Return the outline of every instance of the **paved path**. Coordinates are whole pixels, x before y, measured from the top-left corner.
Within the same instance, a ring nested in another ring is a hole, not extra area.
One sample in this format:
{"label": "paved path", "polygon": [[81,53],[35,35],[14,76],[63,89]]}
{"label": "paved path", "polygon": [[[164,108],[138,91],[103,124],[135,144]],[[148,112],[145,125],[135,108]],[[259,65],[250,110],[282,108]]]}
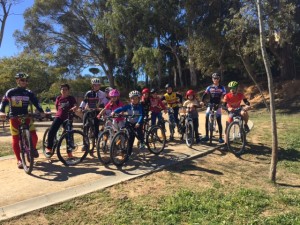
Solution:
{"label": "paved path", "polygon": [[152,172],[186,159],[203,155],[213,151],[216,146],[196,145],[192,148],[187,148],[186,145],[179,143],[170,143],[166,148],[164,152],[159,156],[152,155],[146,151],[135,155],[120,171],[113,164],[105,167],[96,159],[89,156],[87,159],[80,164],[72,167],[66,167],[58,160],[56,156],[49,160],[45,158],[41,154],[40,158],[36,160],[33,172],[31,176],[27,175],[24,171],[16,169],[16,163],[14,157],[0,157],[0,220],[7,219],[16,216],[50,205],[92,192],[115,184],[120,182],[138,177]]}

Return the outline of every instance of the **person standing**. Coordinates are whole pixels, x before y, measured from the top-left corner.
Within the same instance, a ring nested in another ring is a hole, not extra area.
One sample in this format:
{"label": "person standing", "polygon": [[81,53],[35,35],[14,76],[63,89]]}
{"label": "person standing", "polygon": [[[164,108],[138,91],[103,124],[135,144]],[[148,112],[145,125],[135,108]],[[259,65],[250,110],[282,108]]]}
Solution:
{"label": "person standing", "polygon": [[[208,103],[218,105],[216,116],[217,121],[219,130],[219,143],[224,143],[224,141],[222,137],[223,131],[223,129],[221,119],[221,115],[222,111],[221,106],[221,101],[223,97],[226,93],[226,90],[224,86],[220,85],[220,76],[218,73],[214,73],[213,72],[212,77],[213,84],[207,87],[202,97],[200,104],[202,107],[204,104],[204,100],[208,95],[210,99]],[[210,108],[209,106],[206,111],[205,128],[206,133],[205,137],[200,140],[205,142],[209,140],[208,133],[208,124]]]}
{"label": "person standing", "polygon": [[[19,132],[18,128],[20,124],[18,117],[20,115],[28,115],[28,107],[31,102],[41,114],[42,117],[44,117],[44,112],[37,98],[33,92],[27,88],[29,80],[29,75],[25,73],[20,72],[15,75],[16,83],[17,83],[17,87],[8,90],[2,100],[0,107],[0,117],[6,117],[5,111],[5,107],[9,105],[9,113],[10,129],[12,137],[12,147],[17,160],[17,165],[19,169],[23,168],[20,155],[19,136]],[[39,153],[36,149],[38,138],[33,122],[31,117],[26,118],[26,123],[29,127],[30,132],[33,146],[35,150],[34,153],[34,157],[37,158],[39,157]]]}

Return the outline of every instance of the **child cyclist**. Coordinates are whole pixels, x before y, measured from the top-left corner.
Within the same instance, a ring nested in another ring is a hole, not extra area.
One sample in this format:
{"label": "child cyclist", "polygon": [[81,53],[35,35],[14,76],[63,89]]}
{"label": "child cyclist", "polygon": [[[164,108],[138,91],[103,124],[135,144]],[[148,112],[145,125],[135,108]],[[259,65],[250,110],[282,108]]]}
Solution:
{"label": "child cyclist", "polygon": [[[99,119],[104,115],[110,115],[114,110],[123,106],[125,105],[119,100],[120,94],[120,93],[117,89],[113,89],[109,91],[108,95],[110,99],[110,100],[105,106],[103,110],[101,110],[97,117]],[[115,118],[114,120],[113,118],[113,126],[119,129],[123,127],[124,127],[124,118]]]}
{"label": "child cyclist", "polygon": [[[61,95],[60,95],[56,98],[55,105],[57,112],[53,121],[49,129],[48,136],[48,140],[46,150],[46,154],[49,156],[53,155],[52,154],[52,150],[54,142],[54,139],[59,128],[68,117],[68,112],[70,111],[74,111],[77,109],[77,105],[76,100],[74,97],[69,95],[70,86],[67,84],[62,84],[60,87]],[[68,151],[68,157],[71,158],[73,157],[71,150],[69,153]]]}
{"label": "child cyclist", "polygon": [[191,114],[190,115],[193,121],[194,131],[196,140],[196,144],[200,142],[199,131],[198,133],[199,124],[198,117],[199,117],[198,113],[197,108],[198,107],[200,106],[198,101],[195,96],[195,92],[192,90],[188,90],[186,93],[186,99],[187,99],[183,104],[184,113],[186,113],[186,109],[189,111],[187,112]]}
{"label": "child cyclist", "polygon": [[158,97],[157,92],[155,89],[151,89],[150,94],[151,94],[150,101],[151,120],[151,125],[155,125],[156,123],[156,119],[160,120],[162,119],[162,115],[161,110],[164,110],[165,113],[167,113],[167,111],[166,107],[162,102],[160,98]]}
{"label": "child cyclist", "polygon": [[142,91],[142,96],[141,103],[143,107],[144,112],[144,116],[147,118],[148,118],[151,105],[150,98],[150,90],[148,88],[144,88]]}
{"label": "child cyclist", "polygon": [[[135,90],[129,93],[130,102],[131,103],[114,110],[111,114],[113,116],[122,112],[127,112],[127,114],[133,116],[133,117],[129,119],[130,123],[134,124],[134,128],[138,134],[138,138],[140,142],[140,148],[144,148],[145,147],[143,133],[142,129],[143,125],[143,120],[144,116],[143,111],[143,107],[140,102],[140,99],[141,95],[139,91]],[[132,153],[132,149],[135,137],[134,133],[129,135],[128,150],[128,155],[129,157]],[[135,118],[134,115],[138,115]]]}
{"label": "child cyclist", "polygon": [[[182,103],[182,95],[179,94],[175,92],[173,92],[173,87],[171,84],[167,84],[165,87],[167,92],[164,95],[161,99],[162,101],[166,101],[168,106],[168,107],[173,109],[174,113],[175,122],[176,122],[178,128],[179,120],[178,116],[179,112],[179,105],[177,105]],[[171,140],[175,137],[170,137],[170,141]],[[170,115],[169,116],[170,118]]]}

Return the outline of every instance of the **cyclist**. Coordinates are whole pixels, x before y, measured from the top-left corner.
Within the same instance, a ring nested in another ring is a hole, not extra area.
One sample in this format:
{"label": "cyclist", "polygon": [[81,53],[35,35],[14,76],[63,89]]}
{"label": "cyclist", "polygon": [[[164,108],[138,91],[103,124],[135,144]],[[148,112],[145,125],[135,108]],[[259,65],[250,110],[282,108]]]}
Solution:
{"label": "cyclist", "polygon": [[[100,112],[100,108],[105,106],[108,102],[105,92],[104,92],[100,90],[100,86],[101,82],[99,78],[92,78],[91,81],[92,86],[92,90],[90,90],[85,94],[84,99],[80,104],[80,108],[81,110],[86,109],[93,109]],[[95,132],[95,137],[98,137],[99,131],[100,120],[95,116],[94,118]],[[84,112],[83,119],[83,125],[85,125],[87,121],[88,115],[89,112]]]}
{"label": "cyclist", "polygon": [[[196,141],[197,144],[198,142],[199,144],[200,140],[198,129],[199,127],[199,123],[198,116],[199,118],[198,112],[196,107],[198,107],[200,106],[198,100],[196,99],[195,92],[192,90],[188,90],[186,93],[186,98],[187,100],[183,103],[183,107],[187,107],[188,107],[189,112],[191,116],[193,122],[194,130]],[[185,108],[184,109],[184,113],[186,112]]]}
{"label": "cyclist", "polygon": [[[33,92],[26,88],[28,84],[29,79],[29,75],[25,73],[20,72],[15,75],[16,83],[17,83],[17,87],[8,90],[2,100],[0,107],[0,117],[5,118],[6,116],[5,111],[5,107],[9,105],[9,113],[10,129],[12,137],[12,147],[17,160],[17,165],[19,169],[23,168],[21,161],[20,155],[19,136],[19,132],[18,128],[20,124],[20,122],[16,116],[21,115],[28,114],[28,108],[30,101],[34,105],[41,114],[42,117],[44,117],[44,111],[40,105],[38,100]],[[33,146],[35,150],[34,153],[34,157],[37,158],[39,157],[39,153],[36,149],[36,144],[37,146],[38,139],[33,122],[32,118],[27,118],[26,122],[29,126]]]}
{"label": "cyclist", "polygon": [[[204,104],[204,100],[208,95],[210,98],[210,103],[213,104],[218,104],[218,108],[216,114],[216,119],[218,124],[219,132],[219,143],[224,143],[224,141],[222,137],[223,129],[221,119],[221,115],[222,111],[221,106],[221,101],[222,97],[226,94],[226,90],[224,86],[220,85],[220,76],[218,73],[214,73],[213,72],[212,77],[213,84],[207,87],[202,97],[200,104],[202,107]],[[205,128],[206,134],[204,138],[202,138],[202,141],[206,141],[205,142],[209,140],[208,135],[208,125],[210,108],[209,106],[206,111]]]}
{"label": "cyclist", "polygon": [[113,88],[111,87],[106,87],[105,90],[106,97],[108,101],[110,100],[109,93],[112,89],[113,91]]}
{"label": "cyclist", "polygon": [[142,91],[142,96],[141,103],[143,107],[144,112],[144,116],[147,118],[148,118],[151,104],[150,99],[150,90],[148,88],[144,88]]}
{"label": "cyclist", "polygon": [[155,89],[151,89],[150,94],[151,94],[150,101],[151,120],[151,125],[155,125],[156,123],[156,119],[160,120],[162,119],[162,115],[161,110],[164,110],[164,113],[167,113],[167,111],[166,107],[162,102],[160,98],[158,97],[157,92]]}
{"label": "cyclist", "polygon": [[[59,128],[68,117],[68,113],[69,111],[73,111],[74,112],[77,108],[77,104],[76,99],[72,96],[69,95],[70,86],[67,84],[62,84],[61,86],[60,84],[60,89],[61,95],[60,95],[56,98],[55,105],[57,111],[54,119],[51,126],[50,126],[48,134],[48,141],[46,149],[46,153],[47,155],[51,155],[54,142],[54,139]],[[68,157],[73,159],[72,152],[68,152]]]}
{"label": "cyclist", "polygon": [[[110,100],[106,105],[103,110],[101,110],[99,114],[97,116],[98,119],[100,119],[102,115],[109,115],[116,109],[123,106],[124,104],[119,100],[120,94],[120,92],[116,89],[112,89],[109,93],[108,95],[110,99]],[[113,118],[113,123],[117,125],[116,127],[120,128],[124,127],[124,118],[115,118],[114,120]]]}
{"label": "cyclist", "polygon": [[[173,86],[170,84],[168,84],[165,86],[166,92],[162,98],[161,99],[162,101],[166,101],[169,108],[173,108],[175,121],[178,128],[179,120],[178,116],[179,114],[179,107],[178,105],[179,103],[182,104],[182,95],[179,94],[175,92],[173,92]],[[173,139],[173,137],[170,137],[170,139]],[[169,116],[170,118],[170,115]]]}
{"label": "cyclist", "polygon": [[[238,82],[234,81],[230,81],[228,85],[230,92],[225,95],[224,100],[224,105],[225,109],[227,106],[228,114],[229,112],[228,117],[227,124],[231,123],[233,121],[233,117],[234,113],[239,113],[244,121],[244,128],[245,132],[249,132],[250,131],[248,125],[249,116],[247,111],[250,107],[250,103],[244,95],[243,93],[239,92],[238,91]],[[243,109],[239,108],[241,107],[241,101],[242,101],[247,105]]]}
{"label": "cyclist", "polygon": [[[134,128],[138,134],[138,138],[140,142],[140,148],[144,148],[145,147],[143,133],[142,129],[143,125],[143,117],[144,119],[143,107],[140,102],[140,99],[141,95],[139,91],[135,90],[129,93],[130,103],[122,107],[118,108],[113,111],[111,115],[114,117],[115,113],[127,112],[128,115],[140,115],[129,119],[130,123],[134,124]],[[132,153],[132,149],[135,137],[135,135],[134,134],[130,134],[128,145],[129,149],[128,150],[128,155],[129,157]]]}

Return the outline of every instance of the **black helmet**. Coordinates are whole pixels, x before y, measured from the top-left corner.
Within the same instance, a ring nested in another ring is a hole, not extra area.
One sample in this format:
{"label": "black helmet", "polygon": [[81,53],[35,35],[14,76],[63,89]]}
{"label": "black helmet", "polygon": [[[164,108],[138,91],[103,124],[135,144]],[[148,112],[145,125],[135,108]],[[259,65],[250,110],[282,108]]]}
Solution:
{"label": "black helmet", "polygon": [[217,73],[213,73],[212,76],[212,78],[215,78],[220,79],[220,75]]}
{"label": "black helmet", "polygon": [[156,89],[152,88],[150,92],[152,94],[157,92]]}
{"label": "black helmet", "polygon": [[168,84],[165,85],[165,87],[166,89],[170,87],[173,88],[173,86],[172,85],[168,83]]}
{"label": "black helmet", "polygon": [[15,76],[16,79],[22,78],[27,79],[29,78],[29,75],[25,73],[19,72],[21,73],[17,73]]}

